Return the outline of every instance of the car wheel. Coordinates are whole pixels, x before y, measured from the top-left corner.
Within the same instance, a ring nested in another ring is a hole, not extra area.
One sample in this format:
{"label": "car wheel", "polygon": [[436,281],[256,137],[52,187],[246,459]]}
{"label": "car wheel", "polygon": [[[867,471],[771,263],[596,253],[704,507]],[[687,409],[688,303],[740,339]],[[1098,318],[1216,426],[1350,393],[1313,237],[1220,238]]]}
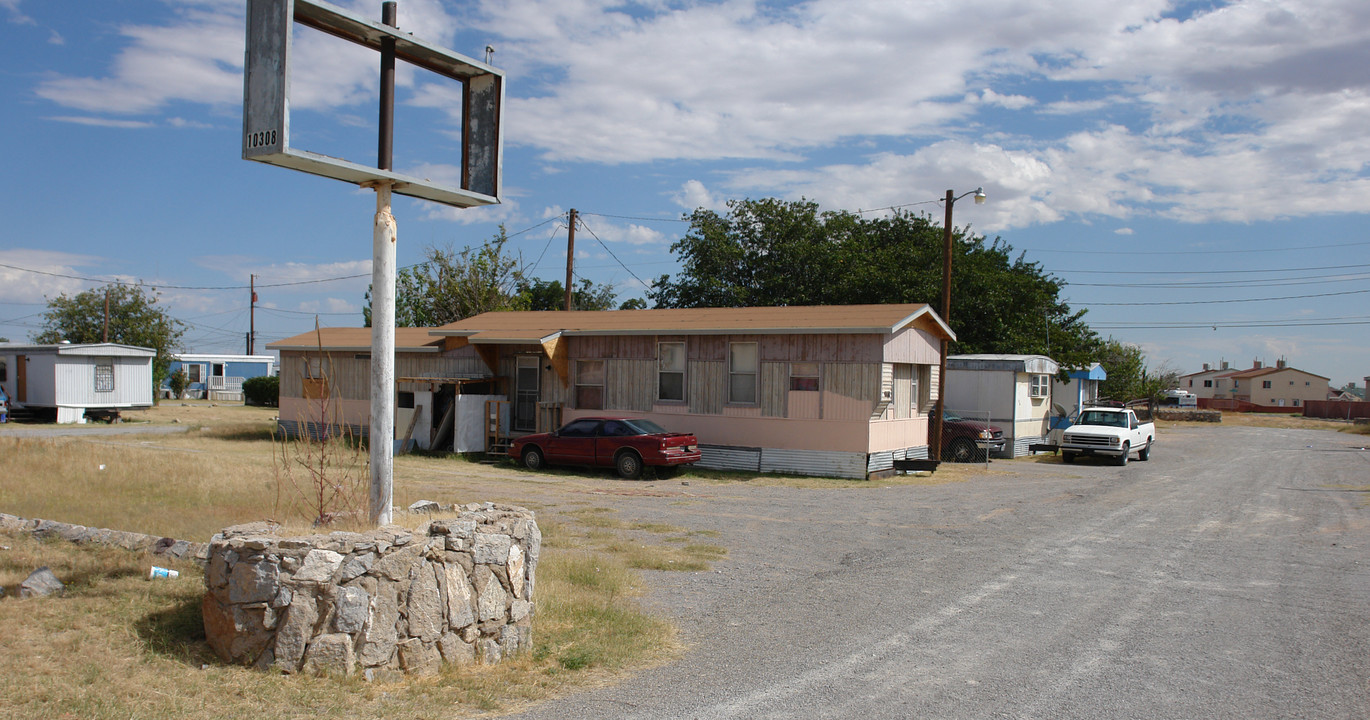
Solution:
{"label": "car wheel", "polygon": [[677,476],[680,471],[680,466],[660,466],[656,468],[656,475],[658,479],[664,480],[671,479]]}
{"label": "car wheel", "polygon": [[642,475],[643,464],[641,458],[635,453],[630,451],[626,451],[619,454],[615,461],[615,466],[618,473],[622,478],[632,480],[638,479]]}
{"label": "car wheel", "polygon": [[525,467],[531,470],[539,470],[545,468],[545,459],[541,450],[536,447],[527,447],[522,454],[522,460]]}
{"label": "car wheel", "polygon": [[1076,453],[1062,452],[1061,456],[1062,460],[1065,464],[1073,464],[1075,461],[1077,456]]}
{"label": "car wheel", "polygon": [[1153,441],[1149,438],[1145,447],[1138,451],[1138,461],[1148,461],[1151,452]]}
{"label": "car wheel", "polygon": [[960,438],[952,442],[947,451],[948,458],[955,462],[974,462],[977,458],[977,449],[974,442],[964,438]]}
{"label": "car wheel", "polygon": [[1122,452],[1114,462],[1119,466],[1126,466],[1129,459],[1130,449],[1130,445],[1128,442],[1124,442],[1122,446]]}

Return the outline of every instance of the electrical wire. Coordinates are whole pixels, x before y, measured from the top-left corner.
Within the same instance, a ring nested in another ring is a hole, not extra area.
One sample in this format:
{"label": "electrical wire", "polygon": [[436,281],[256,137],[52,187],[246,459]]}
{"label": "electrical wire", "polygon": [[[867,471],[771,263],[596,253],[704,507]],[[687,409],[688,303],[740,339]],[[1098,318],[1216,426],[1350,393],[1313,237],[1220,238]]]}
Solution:
{"label": "electrical wire", "polygon": [[588,225],[582,222],[581,224],[584,229],[591,234],[616,262],[644,287],[650,287],[650,285],[642,280],[616,256]]}
{"label": "electrical wire", "polygon": [[1077,304],[1091,307],[1100,306],[1157,306],[1180,305],[1219,304],[1274,301],[1351,295],[1370,293],[1370,289],[1365,290],[1358,290],[1316,294],[1276,297],[1236,299],[1191,301],[1122,302],[1077,302]]}

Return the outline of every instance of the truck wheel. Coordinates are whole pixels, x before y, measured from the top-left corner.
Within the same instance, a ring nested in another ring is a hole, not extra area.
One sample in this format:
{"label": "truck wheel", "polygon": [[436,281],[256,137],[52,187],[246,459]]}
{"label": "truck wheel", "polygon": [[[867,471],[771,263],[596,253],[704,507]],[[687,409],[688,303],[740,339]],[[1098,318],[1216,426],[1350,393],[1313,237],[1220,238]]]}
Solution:
{"label": "truck wheel", "polygon": [[638,479],[642,475],[643,464],[641,458],[634,452],[630,451],[626,451],[619,454],[615,460],[615,468],[621,478],[632,480]]}
{"label": "truck wheel", "polygon": [[523,449],[522,460],[525,467],[531,470],[539,470],[545,468],[545,459],[541,450],[534,446]]}
{"label": "truck wheel", "polygon": [[1063,451],[1061,454],[1062,461],[1066,464],[1072,464],[1075,462],[1077,455],[1076,453],[1066,452]]}
{"label": "truck wheel", "polygon": [[1138,451],[1138,461],[1148,461],[1153,442],[1152,439],[1148,438],[1146,446],[1142,449]]}
{"label": "truck wheel", "polygon": [[949,448],[947,452],[950,460],[962,463],[977,461],[977,449],[973,441],[963,438],[954,441]]}
{"label": "truck wheel", "polygon": [[1114,462],[1119,466],[1126,466],[1129,460],[1130,448],[1130,443],[1124,442],[1122,446],[1122,452]]}

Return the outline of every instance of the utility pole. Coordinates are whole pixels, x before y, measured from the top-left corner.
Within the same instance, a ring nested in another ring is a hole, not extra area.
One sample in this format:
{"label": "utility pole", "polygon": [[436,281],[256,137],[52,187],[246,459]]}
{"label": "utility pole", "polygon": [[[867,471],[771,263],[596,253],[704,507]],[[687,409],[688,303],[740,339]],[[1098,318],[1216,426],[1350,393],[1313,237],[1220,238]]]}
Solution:
{"label": "utility pole", "polygon": [[575,232],[577,221],[577,211],[573,207],[569,212],[568,246],[567,255],[565,297],[565,310],[570,312],[573,308],[573,277],[574,243]]}
{"label": "utility pole", "polygon": [[102,342],[108,343],[109,339],[108,331],[109,329],[109,291],[106,287],[104,301],[104,313],[103,336]]}
{"label": "utility pole", "polygon": [[247,353],[249,356],[255,354],[255,304],[257,301],[257,295],[255,291],[255,274],[250,274],[250,328],[247,340]]}

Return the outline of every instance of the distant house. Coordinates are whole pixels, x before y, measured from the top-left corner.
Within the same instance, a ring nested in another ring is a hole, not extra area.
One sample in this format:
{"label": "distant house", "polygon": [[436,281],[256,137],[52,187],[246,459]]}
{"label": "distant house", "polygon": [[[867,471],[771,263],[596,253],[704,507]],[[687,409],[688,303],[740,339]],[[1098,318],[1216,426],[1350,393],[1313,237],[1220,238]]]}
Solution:
{"label": "distant house", "polygon": [[[1223,391],[1222,377],[1233,372],[1227,361],[1222,361],[1216,366],[1205,363],[1201,371],[1181,376],[1179,380],[1180,388],[1194,394],[1198,399],[1211,399],[1217,397],[1228,397]],[[1230,379],[1226,384],[1229,390],[1231,386]]]}
{"label": "distant house", "polygon": [[[189,382],[186,394],[190,397],[214,400],[243,401],[242,384],[248,378],[275,375],[275,356],[267,355],[198,354],[179,354],[172,356],[168,371],[168,376],[182,370],[186,372]],[[163,380],[160,390],[164,397],[170,397],[169,378]]]}
{"label": "distant house", "polygon": [[[940,340],[955,337],[928,305],[902,305],[487,313],[431,330],[397,328],[396,390],[415,393],[414,404],[421,404],[420,387],[479,384],[478,391],[509,398],[508,432],[532,432],[588,415],[619,413],[652,419],[667,429],[692,432],[701,440],[704,467],[862,478],[891,469],[895,459],[927,457],[929,414],[935,402]],[[361,426],[369,418],[369,335],[345,349],[335,337],[324,341],[333,349],[335,374],[328,378],[330,397],[345,398],[345,421]],[[308,386],[293,379],[315,377],[306,335],[267,345],[282,352],[281,419],[286,422],[289,407],[305,408]],[[408,426],[397,416],[397,434]]]}
{"label": "distant house", "polygon": [[1048,434],[1052,400],[1052,378],[1059,370],[1059,365],[1049,357],[1037,355],[987,354],[951,355],[947,358],[946,409],[968,418],[981,420],[1000,427],[1010,441],[1005,452],[1010,458],[1029,454],[1028,445],[1044,442]]}
{"label": "distant house", "polygon": [[1254,362],[1251,369],[1229,373],[1218,378],[1230,384],[1225,387],[1231,400],[1272,408],[1301,407],[1308,402],[1326,400],[1329,387],[1329,378],[1289,367],[1283,359],[1273,367],[1266,367],[1259,361]]}
{"label": "distant house", "polygon": [[151,407],[153,403],[152,363],[156,353],[153,349],[109,343],[91,344],[36,344],[0,343],[0,382],[9,396],[12,408],[55,412],[57,423],[84,423],[88,412],[108,412]]}

